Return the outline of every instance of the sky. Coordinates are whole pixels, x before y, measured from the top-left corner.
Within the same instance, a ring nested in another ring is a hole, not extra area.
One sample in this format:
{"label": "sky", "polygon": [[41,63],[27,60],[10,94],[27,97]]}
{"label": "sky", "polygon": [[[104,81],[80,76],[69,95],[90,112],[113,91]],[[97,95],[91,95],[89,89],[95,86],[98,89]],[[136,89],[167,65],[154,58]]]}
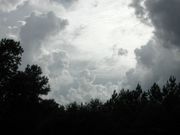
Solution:
{"label": "sky", "polygon": [[179,24],[180,20],[179,8],[180,4],[180,0],[0,0],[0,38],[11,38],[21,42],[21,46],[25,49],[22,58],[22,64],[20,69],[25,68],[27,64],[37,64],[41,66],[44,74],[49,78],[49,82],[51,86],[51,91],[47,98],[54,98],[59,104],[66,104],[73,101],[80,102],[88,101],[92,98],[99,98],[104,101],[109,98],[114,90],[119,90],[123,88],[135,88],[139,82],[146,91],[155,81],[161,85],[166,82],[170,75],[174,75],[179,81],[180,77],[180,28]]}

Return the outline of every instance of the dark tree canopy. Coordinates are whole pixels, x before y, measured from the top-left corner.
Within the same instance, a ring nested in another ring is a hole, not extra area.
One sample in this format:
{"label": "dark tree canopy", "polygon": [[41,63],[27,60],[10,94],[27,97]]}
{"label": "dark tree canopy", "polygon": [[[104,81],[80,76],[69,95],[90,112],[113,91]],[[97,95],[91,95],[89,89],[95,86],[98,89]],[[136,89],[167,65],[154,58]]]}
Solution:
{"label": "dark tree canopy", "polygon": [[159,88],[158,84],[154,83],[150,90],[149,91],[149,96],[150,100],[154,102],[161,103],[163,98],[162,95],[162,93],[160,87]]}
{"label": "dark tree canopy", "polygon": [[18,67],[21,63],[21,57],[23,50],[20,45],[20,43],[9,39],[2,39],[0,42],[0,134],[16,134],[37,135],[35,134],[44,135],[75,134],[105,135],[120,134],[127,135],[131,134],[136,135],[141,135],[148,134],[146,135],[172,134],[176,132],[179,133],[180,121],[180,83],[177,83],[175,77],[171,76],[162,89],[156,82],[148,91],[142,89],[140,84],[137,85],[136,89],[132,90],[127,90],[123,89],[119,91],[115,90],[109,100],[103,102],[98,99],[93,99],[86,103],[81,103],[73,102],[67,105],[60,105],[52,99],[46,99],[42,98],[42,95],[47,95],[50,90],[50,87],[48,83],[48,78],[42,74],[41,68],[37,65],[27,65],[24,71],[18,70]]}
{"label": "dark tree canopy", "polygon": [[[54,110],[58,110],[58,104],[53,100],[48,100],[42,99],[42,95],[47,95],[50,90],[50,87],[48,83],[48,78],[43,75],[41,68],[37,65],[31,65],[33,66],[27,65],[24,71],[17,70],[21,62],[21,58],[23,51],[22,46],[21,48],[20,43],[10,39],[2,39],[0,42],[0,122],[1,120],[0,128],[2,131],[11,128],[17,131],[21,127],[18,133],[22,133],[26,130],[28,130],[37,124],[37,122],[44,116],[48,116],[52,112],[57,112]],[[49,111],[46,113],[48,107]],[[35,131],[28,131],[31,133]]]}
{"label": "dark tree canopy", "polygon": [[13,40],[9,39],[2,39],[0,42],[0,86],[1,88],[4,82],[5,84],[7,80],[13,76],[16,72],[18,68],[18,67],[21,63],[21,58],[23,51],[22,47],[20,46],[20,42],[17,42]]}
{"label": "dark tree canopy", "polygon": [[9,80],[9,84],[8,85],[5,89],[5,92],[3,97],[7,100],[12,99],[10,100],[14,99],[17,100],[17,99],[30,102],[39,102],[41,98],[40,97],[40,96],[45,95],[50,91],[50,87],[48,83],[48,78],[44,76],[42,76],[42,72],[40,67],[36,65],[29,66],[29,64],[25,69],[25,71],[19,71]]}

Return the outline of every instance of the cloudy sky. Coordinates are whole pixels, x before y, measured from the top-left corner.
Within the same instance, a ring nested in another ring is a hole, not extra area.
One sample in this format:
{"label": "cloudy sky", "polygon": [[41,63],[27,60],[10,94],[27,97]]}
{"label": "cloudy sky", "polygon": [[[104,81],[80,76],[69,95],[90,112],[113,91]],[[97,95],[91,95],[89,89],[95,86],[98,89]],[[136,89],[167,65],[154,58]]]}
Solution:
{"label": "cloudy sky", "polygon": [[180,0],[0,0],[0,38],[12,38],[20,42],[25,51],[23,55],[21,70],[28,64],[37,64],[41,66],[45,75],[48,76],[52,90],[47,97],[55,98],[58,103],[65,104],[74,101],[80,102],[89,100],[92,98],[98,98],[105,100],[111,96],[113,89],[130,88],[135,88],[137,83],[140,83],[144,89],[148,89],[154,81],[159,83],[160,85],[166,81],[170,75],[174,75],[178,80],[180,77],[180,13]]}

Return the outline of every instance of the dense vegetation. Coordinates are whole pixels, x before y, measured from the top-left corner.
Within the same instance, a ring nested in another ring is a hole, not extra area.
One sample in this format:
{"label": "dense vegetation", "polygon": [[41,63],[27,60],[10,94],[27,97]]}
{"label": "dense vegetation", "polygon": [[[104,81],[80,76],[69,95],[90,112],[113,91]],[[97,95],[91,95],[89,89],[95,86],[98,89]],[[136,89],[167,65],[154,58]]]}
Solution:
{"label": "dense vegetation", "polygon": [[40,67],[36,65],[27,65],[24,71],[19,71],[18,67],[21,63],[21,58],[23,51],[20,45],[20,43],[9,39],[2,39],[0,42],[0,124],[0,132],[3,134],[13,133],[24,134],[54,135],[59,134],[104,134],[102,135],[111,134],[144,134],[149,135],[171,133],[179,131],[180,123],[180,83],[176,83],[176,80],[172,75],[162,89],[156,83],[147,91],[143,91],[139,83],[135,90],[125,90],[123,89],[119,92],[114,91],[110,99],[105,102],[102,102],[98,99],[92,99],[91,102],[78,104],[75,102],[64,106],[58,104],[52,99],[43,99],[41,95],[47,95],[50,90],[50,87],[48,83],[48,78],[42,75],[42,72]]}

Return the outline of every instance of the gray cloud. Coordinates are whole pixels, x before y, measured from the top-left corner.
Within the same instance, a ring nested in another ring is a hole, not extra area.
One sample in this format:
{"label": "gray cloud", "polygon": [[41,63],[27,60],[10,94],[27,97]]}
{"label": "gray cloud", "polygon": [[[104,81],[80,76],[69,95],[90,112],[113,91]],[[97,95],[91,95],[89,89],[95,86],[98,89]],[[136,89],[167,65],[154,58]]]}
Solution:
{"label": "gray cloud", "polygon": [[114,44],[112,48],[113,54],[111,55],[116,56],[127,56],[128,54],[128,50],[123,48],[118,48],[117,44]]}
{"label": "gray cloud", "polygon": [[138,18],[144,18],[145,12],[145,10],[143,6],[142,5],[144,2],[144,0],[132,0],[132,3],[129,5],[135,8],[135,14],[136,14]]}
{"label": "gray cloud", "polygon": [[154,37],[145,45],[140,48],[135,50],[135,52],[137,63],[136,68],[132,69],[126,73],[127,79],[125,83],[131,87],[136,85],[138,82],[142,82],[143,87],[147,88],[155,81],[161,84],[165,83],[165,79],[166,81],[170,75],[174,75],[179,81],[180,77],[180,55],[179,51],[180,43],[180,28],[179,24],[180,20],[180,15],[178,14],[180,11],[180,0],[134,0],[131,6],[134,6],[135,10],[135,15],[142,20],[149,20],[154,28]]}
{"label": "gray cloud", "polygon": [[[100,60],[96,57],[90,58],[91,54],[80,49],[81,45],[75,44],[74,39],[86,33],[86,27],[81,20],[74,21],[74,16],[70,16],[73,12],[78,15],[84,15],[89,17],[89,13],[81,13],[85,10],[76,9],[77,12],[72,9],[78,0],[49,0],[45,1],[41,0],[35,1],[15,0],[11,2],[11,0],[4,0],[3,3],[12,3],[10,5],[1,3],[0,14],[0,37],[13,34],[18,36],[25,51],[23,55],[23,64],[39,64],[43,69],[43,73],[47,75],[50,81],[52,91],[50,92],[49,97],[54,98],[60,103],[65,103],[73,101],[85,101],[97,97],[102,99],[106,99],[111,95],[113,90],[121,87],[121,82],[124,78],[124,74],[129,68],[129,62],[127,57],[128,51],[115,45],[112,54],[105,56]],[[136,68],[132,69],[126,73],[126,80],[123,82],[124,86],[129,86],[134,88],[138,82],[142,82],[144,87],[148,87],[149,83],[155,81],[162,82],[168,78],[172,74],[179,76],[179,71],[180,67],[178,47],[178,27],[174,26],[174,30],[172,26],[178,23],[172,23],[172,21],[179,21],[174,17],[169,18],[170,20],[164,21],[169,17],[165,15],[161,16],[164,12],[169,12],[167,7],[166,11],[162,11],[157,4],[163,0],[155,0],[151,2],[147,0],[134,0],[132,6],[134,5],[136,14],[142,22],[150,21],[155,29],[155,35],[151,41],[147,44],[138,49],[135,50],[137,64]],[[70,19],[71,24],[67,30],[68,20],[57,17],[54,12],[49,12],[49,10],[57,11],[57,13]],[[96,7],[98,4],[99,12],[101,9],[101,2],[96,1],[91,3]],[[67,9],[69,10],[63,10],[62,6]],[[156,4],[157,8],[158,9],[153,9]],[[162,20],[162,23],[160,18],[167,18]],[[40,5],[42,1],[44,5]],[[38,11],[35,13],[31,13],[34,11]],[[73,25],[77,22],[76,26]],[[175,0],[171,0],[174,2],[175,4]]]}
{"label": "gray cloud", "polygon": [[68,52],[62,51],[58,51],[60,52],[56,52],[52,53],[52,63],[51,65],[50,63],[48,67],[52,74],[53,73],[55,75],[59,74],[58,73],[57,69],[58,70],[60,70],[60,71],[64,69],[68,69],[69,68],[70,60],[69,62],[69,57],[67,53]]}
{"label": "gray cloud", "polygon": [[25,23],[21,23],[24,22],[26,16],[30,14],[32,12],[32,8],[28,3],[27,1],[25,2],[16,8],[16,10],[13,10],[8,12],[4,12],[0,11],[0,30],[1,28],[0,34],[0,38],[6,38],[4,37],[12,38],[17,40],[18,38],[19,31],[20,27]]}
{"label": "gray cloud", "polygon": [[[88,60],[87,62],[83,61],[76,61],[76,63],[71,61],[67,51],[61,50],[56,50],[55,52],[51,52],[51,53],[47,55],[43,55],[41,58],[37,60],[40,64],[47,76],[49,77],[52,90],[49,94],[48,97],[57,99],[56,100],[56,101],[62,104],[66,104],[70,102],[75,102],[73,101],[80,102],[88,101],[92,98],[99,98],[103,100],[105,100],[109,98],[109,97],[115,88],[116,90],[118,86],[111,83],[102,84],[98,84],[95,82],[96,76],[93,72],[93,71],[89,69],[88,70],[89,66],[88,64],[84,65],[81,65],[81,63],[88,63]],[[77,66],[79,67],[75,69],[72,67],[75,67]]]}
{"label": "gray cloud", "polygon": [[[48,54],[42,55],[41,58],[37,59],[37,64],[38,62],[41,66],[46,75],[49,77],[51,85],[52,85],[52,93],[57,93],[59,91],[58,93],[62,93],[60,94],[65,96],[67,88],[68,89],[70,89],[70,86],[73,82],[73,78],[70,72],[69,73],[70,60],[69,56],[67,52],[63,50],[57,50]],[[58,97],[59,95],[59,94],[55,96]]]}
{"label": "gray cloud", "polygon": [[33,61],[33,58],[31,57],[35,56],[40,53],[41,43],[45,41],[48,38],[59,33],[60,31],[64,30],[68,23],[68,21],[60,18],[56,16],[53,12],[49,12],[46,14],[41,14],[39,15],[35,13],[33,13],[25,20],[26,24],[23,26],[22,27],[20,31],[20,36],[21,42],[25,52],[23,57],[25,64]]}
{"label": "gray cloud", "polygon": [[121,56],[126,56],[128,54],[128,50],[121,48],[118,50],[118,55]]}
{"label": "gray cloud", "polygon": [[139,65],[139,63],[148,68],[152,68],[151,67],[155,62],[157,53],[156,49],[157,50],[156,46],[154,46],[153,41],[149,41],[149,43],[147,45],[143,46],[139,49],[135,49],[135,52],[134,50],[136,57],[137,62]]}
{"label": "gray cloud", "polygon": [[0,0],[0,10],[6,12],[11,11],[16,9],[17,7],[18,6],[24,3],[26,0]]}
{"label": "gray cloud", "polygon": [[34,13],[31,14],[25,21],[26,21],[26,25],[23,26],[20,33],[21,38],[27,42],[31,42],[33,40],[42,40],[48,36],[52,34],[56,34],[61,30],[63,30],[68,23],[67,20],[62,20],[64,19],[59,18],[52,12],[47,12],[49,13],[45,14],[38,15]]}
{"label": "gray cloud", "polygon": [[88,101],[93,98],[98,98],[102,100],[102,101],[107,100],[110,96],[114,89],[117,89],[118,86],[111,83],[107,83],[106,85],[98,84],[94,84],[95,76],[90,70],[87,69],[81,72],[80,73],[76,81],[78,84],[77,88],[73,88],[69,89],[67,95],[65,97],[69,103],[74,101],[81,102]]}
{"label": "gray cloud", "polygon": [[174,50],[170,49],[158,44],[157,42],[153,42],[151,41],[150,43],[146,45],[141,47],[140,49],[136,49],[135,51],[137,62],[136,68],[132,69],[126,73],[127,79],[125,82],[128,83],[125,85],[129,85],[131,88],[136,86],[137,83],[141,83],[143,87],[147,89],[148,88],[155,82],[157,82],[161,85],[166,82],[167,79],[172,75],[176,76],[179,81],[180,77],[180,55],[178,50]]}
{"label": "gray cloud", "polygon": [[50,0],[50,1],[60,3],[58,4],[62,4],[65,8],[71,7],[74,3],[78,1],[79,0]]}
{"label": "gray cloud", "polygon": [[[163,42],[162,44],[167,47],[174,45],[176,46],[180,46],[179,41],[180,43],[180,29],[179,25],[180,19],[180,14],[178,14],[180,11],[180,7],[179,9],[180,3],[180,1],[178,0],[137,0],[133,0],[133,2],[130,6],[134,6],[136,15],[144,19],[146,18],[150,20],[155,29],[155,31],[154,32],[156,37]],[[141,5],[142,1],[144,4],[144,6]]]}

